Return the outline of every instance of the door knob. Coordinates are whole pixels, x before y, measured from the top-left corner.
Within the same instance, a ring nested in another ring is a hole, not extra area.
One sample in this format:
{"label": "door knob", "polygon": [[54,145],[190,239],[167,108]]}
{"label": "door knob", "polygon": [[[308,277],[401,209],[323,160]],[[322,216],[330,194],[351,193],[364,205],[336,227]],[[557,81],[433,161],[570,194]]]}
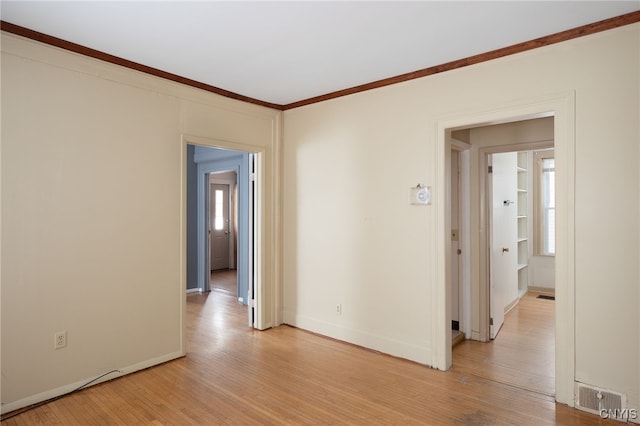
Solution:
{"label": "door knob", "polygon": [[509,252],[509,248],[508,247],[504,247],[503,249],[502,247],[502,253],[505,253]]}

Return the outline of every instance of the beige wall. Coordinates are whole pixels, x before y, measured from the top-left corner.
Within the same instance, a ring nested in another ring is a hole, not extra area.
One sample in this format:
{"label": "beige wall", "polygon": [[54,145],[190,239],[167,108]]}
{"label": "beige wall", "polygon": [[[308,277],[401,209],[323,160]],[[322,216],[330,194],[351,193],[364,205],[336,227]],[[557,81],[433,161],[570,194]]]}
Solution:
{"label": "beige wall", "polygon": [[[639,24],[629,26],[481,64],[285,112],[284,169],[284,322],[428,364],[439,350],[434,326],[438,313],[431,310],[433,298],[438,297],[439,284],[432,271],[438,267],[443,254],[434,252],[438,206],[419,207],[407,205],[407,189],[419,182],[432,187],[435,195],[446,188],[434,186],[438,176],[436,124],[442,117],[464,116],[467,111],[492,110],[508,104],[524,104],[539,97],[575,92],[575,194],[575,280],[575,380],[627,394],[631,407],[640,407],[640,364],[638,298],[639,214]],[[335,304],[342,303],[342,316],[336,313]]]}
{"label": "beige wall", "polygon": [[[264,163],[264,236],[276,248],[276,197],[281,112],[234,101],[12,36],[2,35],[2,412],[58,394],[112,369],[120,369],[125,373],[183,355],[185,343],[181,339],[185,286],[183,236],[185,141],[261,152]],[[273,298],[277,255],[271,250],[265,257],[263,296]],[[68,347],[54,351],[54,333],[65,330],[68,334]],[[264,324],[272,325],[276,319],[272,309],[262,309]]]}
{"label": "beige wall", "polygon": [[[265,305],[277,308],[265,314],[264,324],[280,323],[279,299],[284,298],[284,322],[424,363],[439,349],[434,338],[432,301],[438,286],[433,273],[439,254],[435,250],[437,204],[420,208],[407,204],[407,189],[421,182],[438,195],[435,124],[440,118],[563,92],[575,91],[575,262],[576,266],[575,315],[576,380],[627,394],[632,407],[640,407],[640,319],[638,314],[640,269],[639,81],[639,24],[457,70],[285,112],[286,130],[281,170],[279,145],[281,118],[278,112],[229,100],[7,35],[2,36],[2,411],[59,393],[115,367],[127,372],[182,355],[184,347],[180,336],[184,283],[182,243],[182,138],[238,149],[244,147],[265,150]],[[68,330],[68,348],[53,350],[53,333]],[[284,179],[282,235],[278,213],[279,178]],[[283,235],[283,296],[280,291],[279,237]]]}

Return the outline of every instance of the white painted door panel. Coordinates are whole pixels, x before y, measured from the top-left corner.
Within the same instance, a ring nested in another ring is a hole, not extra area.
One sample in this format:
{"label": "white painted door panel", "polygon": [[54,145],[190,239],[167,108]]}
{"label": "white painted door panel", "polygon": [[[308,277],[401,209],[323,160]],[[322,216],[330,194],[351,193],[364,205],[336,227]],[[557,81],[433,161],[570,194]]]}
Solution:
{"label": "white painted door panel", "polygon": [[491,187],[491,199],[490,228],[491,232],[490,247],[490,313],[491,317],[490,334],[491,339],[495,338],[504,322],[504,312],[507,305],[514,301],[517,295],[517,153],[496,153],[491,155],[492,172],[489,179]]}

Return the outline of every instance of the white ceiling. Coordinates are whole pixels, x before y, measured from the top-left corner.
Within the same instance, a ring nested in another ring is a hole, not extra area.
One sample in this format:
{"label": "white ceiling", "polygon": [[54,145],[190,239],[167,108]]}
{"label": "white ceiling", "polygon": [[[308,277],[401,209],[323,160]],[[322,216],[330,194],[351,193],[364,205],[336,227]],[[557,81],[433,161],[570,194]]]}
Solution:
{"label": "white ceiling", "polygon": [[1,1],[0,14],[2,20],[123,58],[246,96],[276,104],[286,104],[460,59],[638,10],[640,1],[410,1],[406,2],[392,1],[290,1],[284,2],[262,1]]}

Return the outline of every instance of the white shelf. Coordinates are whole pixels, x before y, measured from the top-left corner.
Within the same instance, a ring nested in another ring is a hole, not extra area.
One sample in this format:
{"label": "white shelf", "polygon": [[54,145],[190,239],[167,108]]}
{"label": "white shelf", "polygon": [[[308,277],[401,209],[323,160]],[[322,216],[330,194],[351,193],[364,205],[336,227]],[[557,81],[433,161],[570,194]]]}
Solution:
{"label": "white shelf", "polygon": [[520,298],[527,292],[529,271],[528,272],[529,250],[528,238],[529,234],[529,226],[527,214],[529,210],[530,197],[529,192],[529,178],[528,169],[530,152],[523,151],[517,153],[517,192],[518,196],[517,200],[518,204],[517,222],[518,230],[517,244],[518,260],[517,268],[518,274],[518,292]]}

